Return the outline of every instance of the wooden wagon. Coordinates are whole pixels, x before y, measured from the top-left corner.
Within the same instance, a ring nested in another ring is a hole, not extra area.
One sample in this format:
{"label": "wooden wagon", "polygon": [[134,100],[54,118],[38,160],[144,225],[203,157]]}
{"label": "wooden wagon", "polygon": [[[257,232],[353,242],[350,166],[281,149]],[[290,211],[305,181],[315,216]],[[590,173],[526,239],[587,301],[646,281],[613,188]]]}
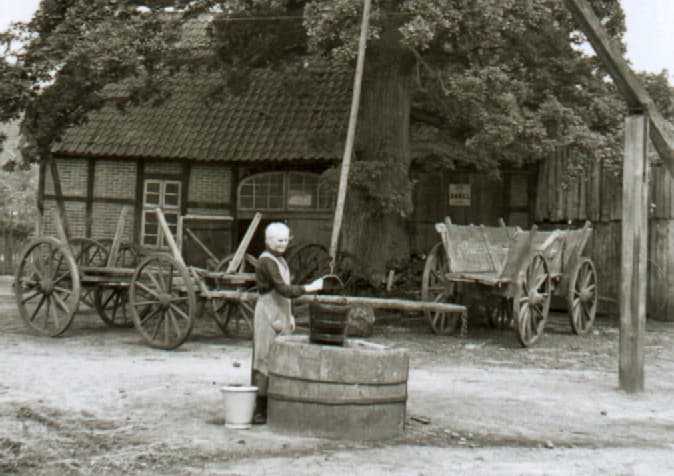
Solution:
{"label": "wooden wagon", "polygon": [[[68,329],[81,305],[94,308],[103,321],[113,327],[135,327],[150,346],[166,349],[176,348],[186,340],[205,304],[202,288],[215,287],[236,291],[251,289],[254,284],[254,273],[245,271],[247,246],[262,216],[256,215],[235,254],[220,261],[214,271],[186,266],[161,210],[157,209],[157,217],[169,244],[170,252],[156,252],[142,256],[135,247],[121,243],[124,212],[119,220],[115,237],[109,244],[86,238],[68,239],[59,225],[59,237],[42,237],[31,241],[24,250],[16,274],[14,288],[20,315],[31,328],[41,334],[49,336],[59,336]],[[246,303],[211,300],[212,316],[220,329],[226,332],[230,320],[236,315],[250,323],[252,318],[252,306]]]}
{"label": "wooden wagon", "polygon": [[[595,268],[591,260],[580,255],[592,231],[588,222],[582,230],[542,232],[535,227],[528,231],[504,226],[494,227],[467,225],[456,225],[447,220],[435,226],[442,240],[428,253],[422,278],[421,299],[440,302],[450,300],[482,308],[493,325],[500,326],[513,323],[519,342],[524,346],[533,345],[543,333],[547,319],[553,294],[567,296],[572,329],[580,335],[589,332],[596,313],[597,296]],[[459,322],[456,316],[440,312],[425,312],[432,329],[436,334],[448,334],[455,330]]]}
{"label": "wooden wagon", "polygon": [[[67,331],[82,303],[93,307],[107,324],[118,327],[134,326],[149,346],[164,349],[175,349],[188,338],[196,320],[205,306],[210,306],[210,314],[223,332],[227,332],[228,325],[234,316],[240,317],[252,327],[253,307],[258,294],[254,292],[255,276],[250,267],[252,259],[246,250],[262,216],[256,215],[234,254],[220,261],[215,270],[187,266],[161,210],[157,208],[156,213],[169,251],[151,253],[146,256],[134,255],[133,265],[123,259],[130,259],[120,252],[122,245],[119,239],[124,218],[120,218],[117,232],[109,248],[94,240],[85,239],[69,240],[59,225],[59,238],[51,237],[37,238],[26,246],[16,273],[14,288],[21,317],[34,330],[43,335],[58,336]],[[301,296],[297,301],[347,305],[364,304],[382,308],[464,314],[467,308],[457,304],[328,295]]]}

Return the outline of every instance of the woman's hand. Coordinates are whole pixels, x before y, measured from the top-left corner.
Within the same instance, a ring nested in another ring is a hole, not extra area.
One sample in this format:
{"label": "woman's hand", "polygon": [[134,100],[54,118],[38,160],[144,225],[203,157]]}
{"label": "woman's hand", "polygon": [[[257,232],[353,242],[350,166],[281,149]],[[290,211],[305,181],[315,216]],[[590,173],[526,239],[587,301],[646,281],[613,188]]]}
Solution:
{"label": "woman's hand", "polygon": [[283,322],[280,320],[274,320],[271,325],[273,330],[278,333],[280,333],[283,329]]}
{"label": "woman's hand", "polygon": [[312,282],[307,285],[305,285],[305,291],[308,293],[317,292],[323,289],[323,278],[318,278]]}

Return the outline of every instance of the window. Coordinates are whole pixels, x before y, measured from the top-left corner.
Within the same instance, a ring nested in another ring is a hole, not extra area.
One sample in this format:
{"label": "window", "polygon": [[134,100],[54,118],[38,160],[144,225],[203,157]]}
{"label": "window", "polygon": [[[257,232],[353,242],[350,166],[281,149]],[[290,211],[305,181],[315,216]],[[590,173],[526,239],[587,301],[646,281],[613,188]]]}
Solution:
{"label": "window", "polygon": [[323,211],[330,210],[334,204],[334,196],[320,180],[319,174],[300,172],[274,172],[254,175],[246,178],[239,184],[238,199],[238,206],[240,210],[271,211]]}
{"label": "window", "polygon": [[142,228],[142,241],[143,245],[155,247],[162,247],[166,246],[165,240],[162,234],[155,209],[161,207],[170,230],[175,237],[177,231],[178,219],[180,213],[181,191],[181,183],[177,181],[151,179],[145,181],[144,188]]}

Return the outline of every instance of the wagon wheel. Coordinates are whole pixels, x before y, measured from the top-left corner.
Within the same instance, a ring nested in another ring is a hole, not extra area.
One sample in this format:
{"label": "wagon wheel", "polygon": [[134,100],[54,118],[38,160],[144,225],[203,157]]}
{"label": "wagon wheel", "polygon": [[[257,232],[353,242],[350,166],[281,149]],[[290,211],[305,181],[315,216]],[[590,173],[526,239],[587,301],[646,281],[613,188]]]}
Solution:
{"label": "wagon wheel", "polygon": [[[254,308],[254,303],[246,302],[240,302],[216,299],[212,301],[212,315],[215,322],[222,332],[226,335],[239,335],[241,332],[240,321],[244,321],[249,332],[252,336],[253,330]],[[246,289],[246,291],[254,291],[254,287],[250,289]],[[234,326],[234,331],[229,327]]]}
{"label": "wagon wheel", "polygon": [[144,259],[133,274],[129,288],[129,308],[135,327],[150,346],[165,349],[174,349],[187,339],[193,327],[197,309],[197,297],[189,274],[186,268],[171,256],[164,254],[155,254]]}
{"label": "wagon wheel", "polygon": [[54,238],[47,237],[36,240],[30,243],[23,253],[16,273],[14,289],[20,314],[23,320],[33,329],[44,335],[57,336],[65,332],[71,323],[79,304],[81,287],[78,270],[73,256],[69,248]]}
{"label": "wagon wheel", "polygon": [[591,259],[584,257],[579,260],[574,268],[570,278],[568,293],[567,297],[569,318],[573,332],[578,335],[585,335],[591,330],[596,314],[598,298],[597,287],[597,277],[594,265]]}
{"label": "wagon wheel", "polygon": [[542,254],[535,254],[525,270],[520,276],[516,284],[513,299],[513,314],[518,340],[524,348],[535,344],[543,333],[548,316],[551,298],[551,280],[547,261]]}
{"label": "wagon wheel", "polygon": [[[246,253],[242,262],[237,271],[244,272],[254,272],[257,264],[257,258],[251,254]],[[216,269],[217,272],[224,272],[233,258],[235,254],[230,254],[224,258],[217,264]]]}
{"label": "wagon wheel", "polygon": [[510,327],[512,321],[513,313],[512,315],[513,307],[509,299],[503,298],[498,298],[498,300],[489,304],[486,309],[488,322],[491,327],[497,329],[504,329]]}
{"label": "wagon wheel", "polygon": [[[121,242],[118,249],[118,253],[113,265],[114,267],[127,268],[135,268],[139,263],[141,256],[138,246],[133,243],[125,242]],[[111,250],[113,239],[104,239],[98,241],[105,246],[108,252]],[[107,263],[107,257],[106,259],[106,265]]]}
{"label": "wagon wheel", "polygon": [[[454,294],[450,283],[443,277],[448,270],[447,260],[441,243],[437,243],[431,250],[426,259],[423,272],[422,279],[421,297],[423,301],[445,302],[451,299]],[[435,311],[424,311],[425,318],[427,318],[434,333],[440,335],[447,335],[455,331],[459,326],[461,322],[459,313],[454,313]]]}
{"label": "wagon wheel", "polygon": [[[69,240],[69,245],[71,249],[78,267],[102,267],[107,265],[108,252],[105,246],[101,243],[93,239],[83,237],[79,237]],[[96,307],[95,303],[94,288],[89,286],[84,286],[81,292],[80,301],[92,309]]]}
{"label": "wagon wheel", "polygon": [[331,259],[329,254],[325,247],[319,244],[311,243],[292,250],[288,257],[288,266],[290,270],[292,278],[292,282],[300,284],[307,283],[329,273]]}
{"label": "wagon wheel", "polygon": [[128,328],[133,326],[133,322],[127,308],[128,302],[128,288],[116,286],[117,287],[97,287],[94,291],[94,302],[95,308],[99,316],[108,326],[118,328]]}
{"label": "wagon wheel", "polygon": [[[225,335],[231,335],[230,324],[234,317],[235,327],[234,334],[239,334],[240,328],[240,321],[243,320],[246,324],[251,335],[253,331],[254,303],[245,302],[237,302],[218,299],[213,299],[211,303],[212,316],[216,324]],[[257,263],[257,259],[252,255],[246,253],[243,263],[243,272],[253,272]],[[216,271],[225,271],[231,260],[234,255],[229,255],[222,260],[218,265]],[[238,290],[245,291],[255,291],[255,285],[237,288]]]}

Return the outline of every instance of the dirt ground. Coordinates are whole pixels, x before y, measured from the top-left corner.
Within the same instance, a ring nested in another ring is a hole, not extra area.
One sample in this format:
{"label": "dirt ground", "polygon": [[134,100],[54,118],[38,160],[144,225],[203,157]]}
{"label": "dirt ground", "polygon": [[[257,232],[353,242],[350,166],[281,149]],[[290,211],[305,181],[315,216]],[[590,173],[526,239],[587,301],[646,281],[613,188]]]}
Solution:
{"label": "dirt ground", "polygon": [[[646,340],[646,392],[631,396],[618,390],[618,329],[615,317],[601,315],[591,336],[579,337],[571,335],[565,314],[553,314],[544,339],[533,349],[520,348],[512,331],[492,330],[471,321],[467,337],[434,337],[418,317],[387,314],[379,319],[372,341],[409,349],[411,359],[405,434],[392,440],[372,442],[326,440],[276,434],[264,425],[248,430],[225,429],[219,386],[231,382],[247,383],[250,367],[250,340],[221,336],[206,318],[199,322],[189,341],[173,352],[148,348],[134,329],[109,329],[92,313],[77,314],[72,327],[60,338],[39,337],[30,332],[18,316],[7,279],[0,279],[0,474],[61,475],[268,475],[381,474],[404,475],[464,474],[477,475],[645,475],[674,474],[674,323],[648,322]],[[416,416],[431,420],[425,425]]]}

